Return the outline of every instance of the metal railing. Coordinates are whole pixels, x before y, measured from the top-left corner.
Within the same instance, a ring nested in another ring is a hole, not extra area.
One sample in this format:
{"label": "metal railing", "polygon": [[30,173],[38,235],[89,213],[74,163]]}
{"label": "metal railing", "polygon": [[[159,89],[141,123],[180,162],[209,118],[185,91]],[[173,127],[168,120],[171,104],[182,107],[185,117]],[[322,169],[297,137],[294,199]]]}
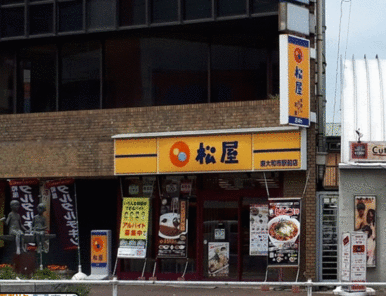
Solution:
{"label": "metal railing", "polygon": [[[310,279],[305,282],[238,282],[216,281],[163,281],[141,280],[118,280],[114,278],[110,280],[0,280],[0,286],[1,288],[8,285],[10,286],[33,285],[32,291],[22,291],[19,293],[35,293],[39,292],[38,286],[54,285],[87,285],[91,286],[96,285],[111,285],[112,289],[112,296],[118,296],[118,286],[152,285],[155,286],[196,286],[220,286],[224,287],[228,286],[237,287],[260,287],[264,286],[268,287],[273,286],[305,287],[307,294],[307,296],[312,295],[314,287],[323,287],[321,286],[333,287],[359,285],[367,287],[379,287],[386,286],[386,282],[314,282]],[[66,292],[72,296],[73,292]],[[1,290],[0,293],[4,293]]]}

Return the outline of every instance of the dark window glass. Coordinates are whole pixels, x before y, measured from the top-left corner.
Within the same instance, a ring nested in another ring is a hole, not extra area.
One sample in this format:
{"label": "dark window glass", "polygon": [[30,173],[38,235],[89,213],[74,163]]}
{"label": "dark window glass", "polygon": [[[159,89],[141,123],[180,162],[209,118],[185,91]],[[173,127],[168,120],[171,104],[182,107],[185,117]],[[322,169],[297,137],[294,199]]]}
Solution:
{"label": "dark window glass", "polygon": [[5,5],[7,4],[11,4],[24,3],[24,0],[1,0],[1,4]]}
{"label": "dark window glass", "polygon": [[145,24],[146,22],[146,1],[144,0],[121,0],[119,3],[119,12],[120,26],[125,26]]}
{"label": "dark window glass", "polygon": [[38,46],[22,49],[19,54],[18,83],[17,113],[21,113],[44,112],[56,110],[56,46]]}
{"label": "dark window glass", "polygon": [[58,24],[59,28],[59,32],[63,32],[74,31],[82,30],[83,26],[83,7],[82,0],[76,0],[78,1],[64,2],[58,2],[58,8],[59,14],[58,12],[59,19]]}
{"label": "dark window glass", "polygon": [[206,44],[181,40],[159,39],[149,39],[144,41],[141,53],[143,61],[150,60],[151,80],[144,81],[150,84],[145,87],[151,86],[155,105],[168,105],[187,104],[202,103],[207,102],[207,83],[208,77],[207,73],[208,63],[207,59],[208,47]]}
{"label": "dark window glass", "polygon": [[178,19],[178,0],[153,0],[152,3],[152,20],[154,23],[167,22],[177,21]]}
{"label": "dark window glass", "polygon": [[100,107],[100,47],[98,42],[91,42],[77,43],[73,43],[65,44],[62,49],[61,58],[62,66],[61,77],[60,100],[60,110],[75,110],[96,109]]}
{"label": "dark window glass", "polygon": [[258,13],[273,12],[278,11],[278,0],[253,0],[253,13]]}
{"label": "dark window glass", "polygon": [[30,34],[34,35],[35,34],[53,33],[53,5],[51,4],[45,4],[43,5],[36,5],[30,6]]}
{"label": "dark window glass", "polygon": [[152,38],[154,39],[113,40],[106,42],[105,55],[106,66],[105,89],[105,101],[104,106],[108,108],[162,105],[191,104],[207,102],[208,82],[207,70],[208,66],[208,46],[203,43],[193,42],[182,40],[164,39]]}
{"label": "dark window glass", "polygon": [[229,16],[246,14],[246,1],[244,0],[219,0],[218,3],[218,16]]}
{"label": "dark window glass", "polygon": [[24,34],[24,7],[16,7],[14,8],[2,8],[1,11],[1,25],[2,37],[6,37],[23,36]]}
{"label": "dark window glass", "polygon": [[10,55],[2,52],[0,55],[0,114],[6,114],[13,113],[14,93],[14,73],[15,65],[14,58]]}
{"label": "dark window glass", "polygon": [[210,18],[212,14],[212,5],[211,0],[185,0],[184,13],[184,17],[186,20],[199,19],[206,18]]}
{"label": "dark window glass", "polygon": [[87,28],[92,29],[107,29],[115,27],[116,9],[116,0],[87,0]]}
{"label": "dark window glass", "polygon": [[212,55],[211,72],[212,86],[211,101],[215,102],[236,101],[241,101],[263,99],[267,99],[267,55],[266,51],[248,47],[227,45],[213,45],[211,49],[211,57]]}

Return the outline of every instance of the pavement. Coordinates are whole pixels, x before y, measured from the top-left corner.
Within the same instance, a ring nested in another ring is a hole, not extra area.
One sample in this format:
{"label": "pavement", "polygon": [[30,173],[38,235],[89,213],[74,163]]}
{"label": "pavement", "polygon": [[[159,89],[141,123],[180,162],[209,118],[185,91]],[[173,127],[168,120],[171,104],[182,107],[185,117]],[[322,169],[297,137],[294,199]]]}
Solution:
{"label": "pavement", "polygon": [[[118,286],[118,296],[189,296],[201,295],[210,296],[237,296],[248,295],[271,296],[284,296],[288,295],[297,296],[306,296],[307,294],[305,288],[300,287],[300,291],[297,293],[293,293],[291,289],[287,288],[283,290],[274,289],[271,287],[269,291],[262,291],[260,287],[236,287],[231,285],[226,287],[222,286],[190,286],[188,285],[183,287],[175,285],[159,286],[161,285],[126,285],[124,286]],[[106,285],[92,285],[91,291],[88,296],[106,296],[113,295],[112,286]],[[313,291],[311,295],[320,296],[329,296],[334,295],[332,289],[325,291]],[[386,295],[386,294],[375,294],[378,295]]]}

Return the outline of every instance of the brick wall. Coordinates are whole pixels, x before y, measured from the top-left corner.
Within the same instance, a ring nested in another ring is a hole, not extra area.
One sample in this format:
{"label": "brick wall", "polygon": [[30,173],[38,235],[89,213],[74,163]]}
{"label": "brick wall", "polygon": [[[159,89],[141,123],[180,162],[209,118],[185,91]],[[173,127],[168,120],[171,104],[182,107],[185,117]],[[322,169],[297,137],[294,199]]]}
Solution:
{"label": "brick wall", "polygon": [[263,101],[240,102],[137,108],[58,112],[8,115],[0,115],[0,131],[2,136],[0,142],[0,178],[53,177],[88,177],[113,176],[113,135],[125,133],[138,133],[195,130],[226,129],[265,127],[279,126],[279,100],[268,100]]}
{"label": "brick wall", "polygon": [[284,175],[284,184],[283,193],[285,197],[302,197],[302,212],[301,257],[306,260],[301,260],[300,273],[300,278],[316,280],[316,197],[316,139],[315,124],[312,124],[310,128],[307,131],[307,171],[298,171],[286,173]]}

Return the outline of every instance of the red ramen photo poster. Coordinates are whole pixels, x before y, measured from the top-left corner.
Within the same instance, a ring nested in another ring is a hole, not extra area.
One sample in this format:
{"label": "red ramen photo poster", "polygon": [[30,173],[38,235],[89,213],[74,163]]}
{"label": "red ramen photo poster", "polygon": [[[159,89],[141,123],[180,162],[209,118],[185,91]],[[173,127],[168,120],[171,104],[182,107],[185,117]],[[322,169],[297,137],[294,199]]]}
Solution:
{"label": "red ramen photo poster", "polygon": [[288,199],[278,198],[269,200],[268,223],[268,235],[269,239],[268,246],[268,265],[275,266],[297,266],[299,262],[300,234],[300,222],[301,202],[300,198],[296,199]]}
{"label": "red ramen photo poster", "polygon": [[376,196],[366,196],[360,195],[362,196],[355,196],[355,222],[354,231],[362,231],[367,233],[367,267],[376,267]]}

